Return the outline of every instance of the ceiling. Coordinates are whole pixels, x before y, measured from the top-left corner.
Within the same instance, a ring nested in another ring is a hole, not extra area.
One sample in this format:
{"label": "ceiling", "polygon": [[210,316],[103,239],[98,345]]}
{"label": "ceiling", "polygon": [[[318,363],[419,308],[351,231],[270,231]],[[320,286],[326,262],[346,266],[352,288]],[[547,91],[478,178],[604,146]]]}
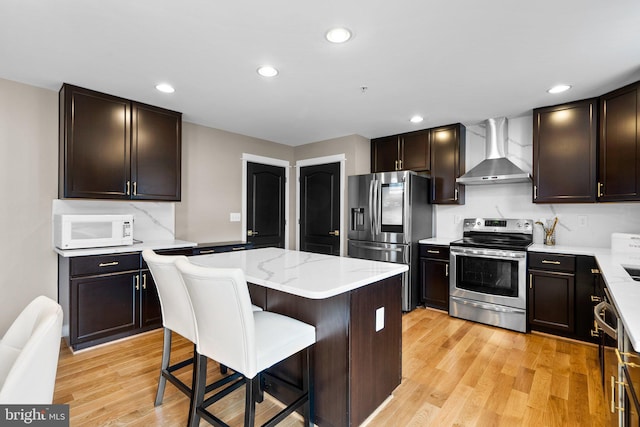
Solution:
{"label": "ceiling", "polygon": [[[407,0],[403,1],[361,0],[341,1],[273,0],[269,1],[163,0],[1,0],[0,5],[0,77],[58,91],[65,82],[183,112],[186,121],[293,146],[354,134],[370,138],[457,122],[470,125],[495,116],[519,117],[534,108],[598,95],[640,79],[640,2],[636,0],[542,0],[525,2],[510,0]],[[347,26],[355,35],[347,44],[331,44],[323,38],[327,30],[335,26]],[[281,74],[268,80],[255,72],[264,63],[277,67]],[[574,86],[564,94],[550,95],[545,91],[559,82]],[[166,81],[177,89],[172,95],[155,91],[155,84]],[[426,118],[421,124],[410,123],[408,119],[418,113]]]}

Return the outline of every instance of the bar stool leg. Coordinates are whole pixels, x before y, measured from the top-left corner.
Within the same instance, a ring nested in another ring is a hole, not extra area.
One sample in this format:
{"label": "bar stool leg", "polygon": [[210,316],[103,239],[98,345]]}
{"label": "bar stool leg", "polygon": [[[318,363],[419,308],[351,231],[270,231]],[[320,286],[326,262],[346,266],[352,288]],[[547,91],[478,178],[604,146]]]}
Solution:
{"label": "bar stool leg", "polygon": [[198,354],[194,361],[194,371],[196,374],[192,395],[190,402],[190,406],[188,424],[189,427],[198,427],[200,423],[200,416],[198,413],[198,408],[203,404],[206,386],[207,358],[205,356]]}
{"label": "bar stool leg", "polygon": [[166,379],[163,373],[168,368],[170,359],[171,345],[172,337],[170,329],[164,328],[163,350],[162,357],[160,373],[157,391],[154,405],[158,406],[162,404],[166,383]]}
{"label": "bar stool leg", "polygon": [[256,375],[253,379],[245,378],[246,385],[245,408],[245,418],[244,427],[254,427],[255,421],[255,408],[257,388],[259,387],[260,376]]}

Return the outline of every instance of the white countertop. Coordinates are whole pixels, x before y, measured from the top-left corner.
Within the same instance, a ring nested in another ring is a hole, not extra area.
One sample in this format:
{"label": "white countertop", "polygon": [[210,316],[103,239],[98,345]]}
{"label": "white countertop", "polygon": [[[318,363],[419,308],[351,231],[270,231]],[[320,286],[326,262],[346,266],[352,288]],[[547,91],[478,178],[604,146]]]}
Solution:
{"label": "white countertop", "polygon": [[432,237],[434,238],[423,239],[418,242],[420,244],[436,245],[441,246],[449,246],[449,244],[453,241],[461,239],[459,238],[450,237],[452,238],[444,237]]}
{"label": "white countertop", "polygon": [[72,257],[94,255],[105,255],[117,253],[136,252],[140,252],[146,249],[151,249],[155,250],[164,249],[171,249],[195,247],[198,243],[180,240],[159,240],[155,241],[146,241],[139,243],[135,243],[132,245],[104,247],[99,248],[77,249],[64,250],[54,247],[55,252],[64,257]]}
{"label": "white countertop", "polygon": [[408,270],[407,265],[320,254],[275,248],[264,248],[243,251],[204,255],[189,257],[192,263],[203,266],[243,269],[247,282],[299,296],[314,299],[323,299],[338,295],[402,273]]}

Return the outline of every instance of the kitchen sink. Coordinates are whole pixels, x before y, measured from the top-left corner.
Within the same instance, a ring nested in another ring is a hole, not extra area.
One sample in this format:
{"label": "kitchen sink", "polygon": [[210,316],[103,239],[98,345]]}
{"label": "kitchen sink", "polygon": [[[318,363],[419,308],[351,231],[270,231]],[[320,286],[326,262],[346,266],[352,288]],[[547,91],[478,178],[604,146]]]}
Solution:
{"label": "kitchen sink", "polygon": [[623,267],[631,277],[632,279],[636,281],[640,281],[640,268],[634,267]]}

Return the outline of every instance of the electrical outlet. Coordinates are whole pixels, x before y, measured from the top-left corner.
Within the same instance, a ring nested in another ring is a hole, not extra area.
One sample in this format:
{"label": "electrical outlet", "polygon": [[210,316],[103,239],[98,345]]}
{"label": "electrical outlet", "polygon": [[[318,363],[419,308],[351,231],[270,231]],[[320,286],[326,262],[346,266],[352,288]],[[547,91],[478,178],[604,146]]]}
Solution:
{"label": "electrical outlet", "polygon": [[588,227],[588,216],[586,215],[578,215],[578,221],[579,227]]}
{"label": "electrical outlet", "polygon": [[230,213],[230,222],[240,222],[241,220],[241,214],[239,213]]}
{"label": "electrical outlet", "polygon": [[375,321],[375,327],[376,333],[384,328],[384,314],[385,308],[381,307],[376,310]]}

